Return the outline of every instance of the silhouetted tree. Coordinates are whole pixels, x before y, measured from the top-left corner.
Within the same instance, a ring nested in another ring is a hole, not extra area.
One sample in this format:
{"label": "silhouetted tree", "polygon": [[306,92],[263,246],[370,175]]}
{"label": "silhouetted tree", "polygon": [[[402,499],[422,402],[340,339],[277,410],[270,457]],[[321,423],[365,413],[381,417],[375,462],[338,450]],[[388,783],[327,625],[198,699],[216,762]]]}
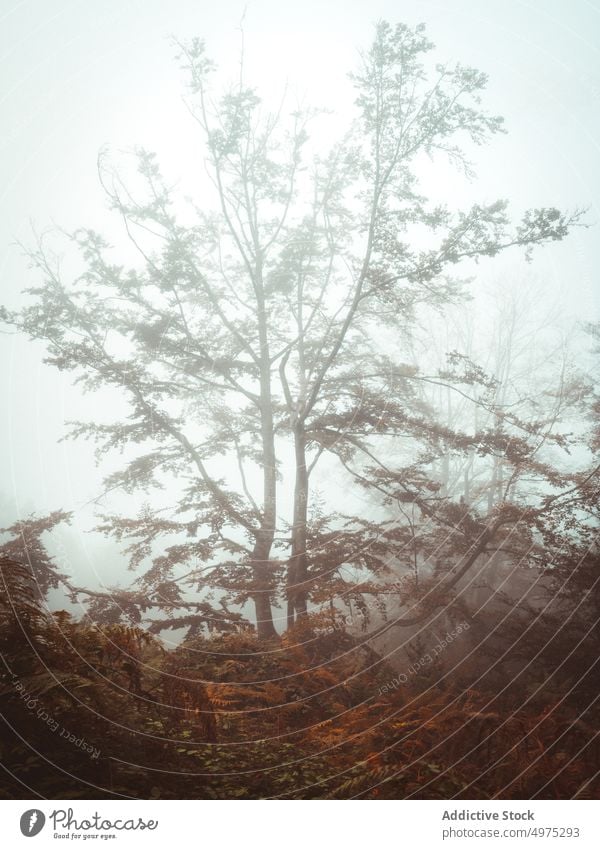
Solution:
{"label": "silhouetted tree", "polygon": [[[259,637],[275,635],[271,602],[286,596],[288,626],[307,615],[308,603],[343,598],[365,608],[364,593],[378,591],[372,580],[389,570],[390,557],[414,542],[414,531],[404,521],[375,520],[315,503],[315,477],[319,467],[327,480],[333,473],[323,458],[334,457],[345,469],[342,481],[357,483],[388,506],[413,504],[432,527],[422,544],[436,545],[445,534],[451,585],[523,510],[502,501],[486,517],[468,514],[440,495],[432,464],[447,445],[497,456],[514,469],[532,463],[535,427],[504,416],[492,431],[465,433],[440,425],[416,388],[427,376],[405,360],[399,340],[410,333],[420,307],[440,308],[461,296],[461,285],[452,275],[457,266],[516,246],[524,249],[563,238],[577,218],[552,209],[533,209],[511,226],[505,200],[457,211],[430,203],[420,188],[419,166],[424,157],[447,159],[470,175],[469,149],[502,130],[502,120],[480,107],[487,76],[462,64],[433,65],[424,28],[380,23],[352,81],[356,91],[356,120],[323,156],[307,153],[313,111],[269,112],[243,78],[218,98],[211,95],[212,64],[200,39],[178,46],[189,80],[188,107],[200,131],[209,183],[191,221],[176,212],[176,197],[162,178],[154,154],[138,151],[138,168],[146,190],[139,200],[101,155],[99,177],[139,259],[134,265],[113,255],[105,238],[86,228],[68,236],[83,260],[83,272],[66,280],[42,241],[28,255],[44,282],[29,290],[31,305],[4,317],[31,337],[46,342],[48,364],[73,373],[85,391],[114,389],[129,402],[129,411],[112,422],[102,419],[75,425],[71,436],[97,440],[100,454],[131,448],[121,469],[107,477],[106,488],[145,492],[168,487],[168,500],[150,499],[136,517],[106,516],[102,529],[127,543],[133,568],[149,562],[131,603],[175,611],[188,604],[185,625],[207,623],[207,617],[232,623],[229,606],[253,598]],[[455,354],[442,378],[451,386],[490,385],[477,366]],[[184,583],[203,593],[203,601],[185,600]],[[356,566],[358,578],[343,579],[340,568]],[[503,425],[509,421],[526,435],[511,436]],[[390,455],[402,438],[403,459]]]}

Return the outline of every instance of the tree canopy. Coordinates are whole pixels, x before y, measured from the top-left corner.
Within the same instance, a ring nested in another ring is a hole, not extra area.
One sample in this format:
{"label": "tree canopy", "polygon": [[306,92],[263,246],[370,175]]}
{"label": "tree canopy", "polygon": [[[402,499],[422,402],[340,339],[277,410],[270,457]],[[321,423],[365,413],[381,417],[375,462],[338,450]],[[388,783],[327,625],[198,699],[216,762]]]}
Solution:
{"label": "tree canopy", "polygon": [[[564,362],[550,381],[516,373],[515,312],[502,317],[502,355],[484,366],[459,336],[438,357],[426,328],[464,305],[483,262],[510,250],[522,261],[582,223],[581,212],[534,207],[515,220],[505,198],[457,209],[427,196],[422,175],[451,164],[468,180],[475,150],[505,130],[501,118],[485,111],[486,74],[460,64],[438,62],[424,28],[379,23],[350,80],[355,92],[354,115],[327,146],[312,139],[320,111],[283,102],[272,111],[245,79],[243,56],[235,84],[215,91],[215,68],[201,39],[175,45],[187,82],[185,100],[207,175],[187,207],[165,178],[153,152],[135,150],[136,180],[127,181],[103,150],[98,158],[98,175],[123,238],[111,240],[86,226],[61,234],[79,270],[67,272],[45,236],[26,249],[35,279],[22,309],[1,312],[5,322],[45,345],[46,360],[99,399],[97,417],[71,424],[70,437],[94,441],[98,460],[120,455],[119,467],[107,475],[100,529],[120,542],[135,577],[127,589],[80,587],[47,553],[44,534],[70,518],[61,510],[10,525],[0,546],[0,639],[5,657],[0,698],[10,730],[7,748],[13,796],[27,780],[72,798],[74,768],[88,795],[193,796],[201,788],[212,796],[371,797],[493,797],[502,781],[508,795],[587,793],[597,738],[582,716],[596,703],[589,673],[597,660],[598,395],[589,374]],[[458,633],[477,643],[486,668],[472,659],[451,676],[438,652],[425,647],[423,625]],[[372,648],[397,627],[411,634],[403,677]],[[87,610],[81,620],[45,608],[49,591],[61,588]],[[182,644],[166,652],[160,633],[184,627]],[[130,514],[109,506],[116,490],[131,498]],[[526,588],[517,602],[505,583],[524,575]],[[24,737],[53,769],[23,755]],[[44,704],[38,725],[22,704]],[[83,768],[73,745],[93,747]],[[168,787],[158,775],[158,762],[174,781]],[[529,764],[530,749],[545,753]],[[529,591],[542,587],[542,604]],[[513,741],[523,732],[524,753]]]}
{"label": "tree canopy", "polygon": [[[424,28],[380,23],[351,80],[356,92],[356,118],[327,152],[310,149],[310,129],[317,113],[283,105],[270,113],[240,72],[238,83],[219,94],[210,88],[214,67],[201,40],[178,44],[178,55],[187,75],[187,106],[199,132],[209,184],[191,222],[181,220],[173,190],[164,182],[155,155],[140,148],[136,159],[146,192],[137,198],[102,153],[99,160],[99,178],[139,260],[128,265],[101,235],[84,227],[66,236],[81,256],[83,272],[64,280],[56,257],[41,243],[28,253],[43,282],[29,291],[32,303],[7,319],[48,346],[47,362],[73,374],[86,392],[114,388],[128,401],[129,413],[115,421],[76,422],[70,435],[96,440],[99,454],[126,449],[122,468],[106,479],[107,490],[151,492],[140,514],[105,517],[101,528],[127,544],[132,566],[145,568],[136,583],[145,598],[142,609],[181,610],[203,622],[211,608],[217,624],[238,621],[231,609],[252,597],[259,636],[275,636],[272,606],[286,598],[288,627],[307,614],[308,606],[341,599],[362,606],[412,532],[400,514],[371,521],[316,502],[320,469],[330,479],[335,457],[349,486],[363,486],[386,505],[416,504],[421,518],[455,541],[447,552],[462,575],[500,528],[514,525],[523,511],[502,497],[490,515],[471,518],[479,543],[467,545],[459,508],[441,493],[435,460],[450,450],[502,457],[512,482],[535,460],[541,422],[519,422],[493,400],[493,378],[455,351],[446,369],[429,376],[405,355],[419,309],[453,304],[465,294],[456,269],[513,247],[524,251],[564,237],[580,216],[537,207],[511,225],[505,199],[460,210],[432,204],[420,189],[419,168],[425,155],[433,168],[443,158],[470,175],[469,151],[503,129],[502,119],[482,108],[486,74],[459,64],[435,64]],[[467,432],[442,424],[421,390],[424,382],[441,382],[460,392],[478,385],[477,403],[495,415],[495,427]],[[346,564],[358,568],[359,581],[344,581],[339,570]],[[186,584],[204,597],[190,603],[182,589]],[[538,465],[540,474],[552,483],[552,470]]]}

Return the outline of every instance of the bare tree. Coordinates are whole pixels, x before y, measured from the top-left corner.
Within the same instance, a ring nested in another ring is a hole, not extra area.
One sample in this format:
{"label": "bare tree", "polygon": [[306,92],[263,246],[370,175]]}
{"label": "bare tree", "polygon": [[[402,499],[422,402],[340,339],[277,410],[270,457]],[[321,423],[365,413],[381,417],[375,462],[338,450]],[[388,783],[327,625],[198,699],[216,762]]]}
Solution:
{"label": "bare tree", "polygon": [[[357,120],[325,155],[305,155],[313,112],[281,106],[275,113],[266,111],[257,93],[244,81],[243,60],[237,83],[217,98],[211,92],[212,65],[200,40],[178,46],[189,80],[187,106],[202,136],[209,185],[191,224],[177,216],[174,192],[164,182],[153,154],[138,151],[138,167],[147,191],[140,200],[101,156],[99,177],[140,260],[132,267],[115,260],[105,239],[88,229],[68,235],[83,259],[84,272],[67,282],[43,242],[28,254],[44,283],[29,291],[33,304],[4,317],[33,338],[45,340],[50,365],[73,372],[85,390],[114,388],[129,400],[129,416],[74,425],[72,436],[97,439],[100,452],[131,448],[122,468],[107,479],[107,487],[133,492],[167,488],[168,499],[150,501],[136,517],[106,516],[102,529],[127,542],[133,567],[150,562],[139,582],[148,606],[174,612],[188,605],[184,623],[206,622],[212,605],[215,623],[235,621],[228,606],[253,598],[259,638],[275,636],[271,602],[286,596],[288,627],[306,616],[309,602],[342,595],[361,604],[370,581],[345,582],[339,570],[348,563],[371,575],[385,570],[390,554],[406,544],[408,527],[331,509],[311,514],[316,470],[327,456],[342,464],[344,477],[390,503],[413,504],[444,533],[451,526],[462,541],[455,552],[462,575],[486,545],[469,543],[462,521],[438,495],[430,463],[441,442],[494,453],[502,439],[441,427],[417,390],[427,376],[401,358],[401,346],[384,348],[381,339],[409,336],[421,305],[441,307],[461,297],[461,283],[451,275],[456,266],[514,247],[525,249],[564,237],[578,216],[537,208],[511,226],[505,200],[456,211],[433,205],[420,193],[418,165],[424,157],[449,159],[469,176],[468,151],[502,129],[502,121],[480,106],[486,75],[462,65],[433,65],[424,29],[381,22],[353,80],[357,95]],[[458,386],[486,380],[474,365],[455,357],[447,382]],[[402,437],[413,458],[395,467],[385,461]],[[291,521],[281,524],[278,499],[282,486],[291,492]],[[478,535],[486,540],[510,519],[498,512]],[[282,461],[288,444],[293,449],[293,485]],[[186,584],[203,595],[187,602],[180,589]]]}

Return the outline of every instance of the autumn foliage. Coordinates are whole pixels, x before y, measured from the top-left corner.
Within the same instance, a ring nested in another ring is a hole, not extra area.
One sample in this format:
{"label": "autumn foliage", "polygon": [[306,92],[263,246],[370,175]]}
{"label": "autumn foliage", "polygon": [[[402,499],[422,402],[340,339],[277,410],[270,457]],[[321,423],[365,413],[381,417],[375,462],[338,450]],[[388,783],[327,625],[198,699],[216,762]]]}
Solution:
{"label": "autumn foliage", "polygon": [[[2,798],[21,798],[24,794],[55,798],[442,798],[593,798],[600,788],[594,775],[600,751],[595,729],[599,714],[584,680],[595,647],[588,641],[550,677],[551,659],[535,670],[540,686],[532,673],[501,685],[489,670],[480,675],[476,663],[464,661],[451,675],[426,670],[398,688],[384,688],[396,672],[362,641],[340,629],[326,634],[311,621],[286,634],[280,642],[260,643],[252,633],[191,638],[170,652],[145,630],[125,625],[94,626],[91,622],[76,622],[65,612],[46,614],[26,588],[27,569],[4,558],[0,642],[4,660],[0,696],[4,724]],[[565,686],[570,678],[579,690]]]}

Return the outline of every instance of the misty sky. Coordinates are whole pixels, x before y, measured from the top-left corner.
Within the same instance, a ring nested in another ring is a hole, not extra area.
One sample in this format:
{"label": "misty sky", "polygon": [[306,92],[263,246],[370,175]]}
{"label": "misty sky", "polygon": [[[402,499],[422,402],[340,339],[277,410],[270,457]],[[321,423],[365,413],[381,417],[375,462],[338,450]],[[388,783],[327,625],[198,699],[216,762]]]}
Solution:
{"label": "misty sky", "polygon": [[[506,118],[509,135],[495,138],[478,159],[479,180],[465,191],[462,180],[448,175],[443,193],[456,205],[505,197],[514,201],[515,215],[527,206],[588,207],[589,230],[578,229],[565,243],[540,252],[526,275],[543,293],[540,312],[551,306],[565,324],[597,317],[600,216],[600,2],[554,0],[418,2],[336,2],[254,0],[246,5],[245,28],[247,78],[272,97],[287,83],[294,96],[347,113],[353,96],[346,75],[356,64],[358,48],[368,46],[373,21],[380,18],[412,24],[424,21],[441,58],[479,67],[490,75],[486,107]],[[3,304],[18,304],[20,289],[35,282],[14,240],[32,244],[32,224],[41,232],[53,222],[67,228],[80,226],[111,227],[96,172],[97,153],[105,144],[118,151],[139,143],[157,152],[170,182],[179,182],[182,193],[200,174],[198,139],[181,100],[182,78],[168,36],[206,38],[209,53],[223,69],[223,79],[234,78],[240,42],[239,25],[245,3],[228,0],[219,4],[192,0],[103,0],[99,3],[44,0],[0,3],[0,98],[2,122],[0,169],[0,261]],[[69,378],[41,365],[42,349],[14,336],[0,336],[2,398],[0,472],[0,513],[3,520],[60,507],[76,511],[75,534],[91,526],[89,503],[101,490],[102,470],[95,469],[89,444],[58,443],[65,419],[94,414],[94,398],[81,401]]]}

